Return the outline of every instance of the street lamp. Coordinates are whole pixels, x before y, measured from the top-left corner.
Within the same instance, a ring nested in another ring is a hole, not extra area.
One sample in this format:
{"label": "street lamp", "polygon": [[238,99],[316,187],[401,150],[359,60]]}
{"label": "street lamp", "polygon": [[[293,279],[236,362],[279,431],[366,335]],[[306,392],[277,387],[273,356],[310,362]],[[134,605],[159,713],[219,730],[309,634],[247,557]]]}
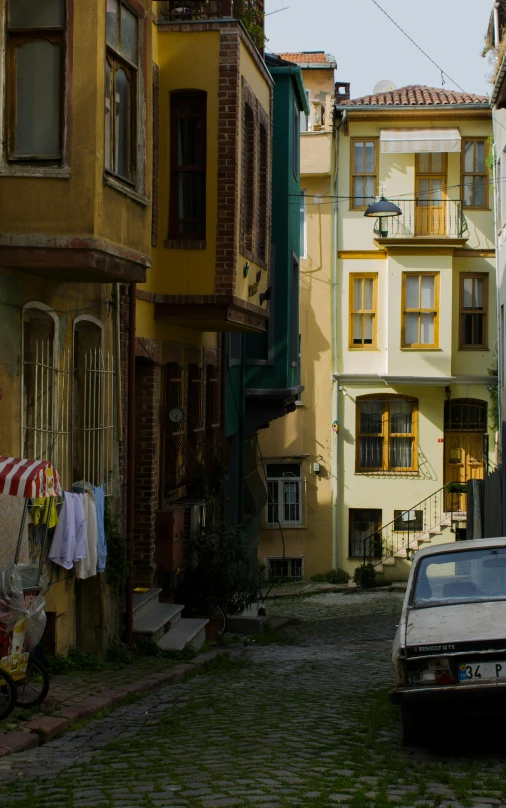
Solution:
{"label": "street lamp", "polygon": [[379,200],[368,206],[364,213],[365,217],[377,218],[379,221],[379,227],[380,237],[388,237],[388,230],[385,230],[382,226],[382,220],[388,217],[396,217],[402,215],[402,210],[395,204],[389,201],[382,195]]}

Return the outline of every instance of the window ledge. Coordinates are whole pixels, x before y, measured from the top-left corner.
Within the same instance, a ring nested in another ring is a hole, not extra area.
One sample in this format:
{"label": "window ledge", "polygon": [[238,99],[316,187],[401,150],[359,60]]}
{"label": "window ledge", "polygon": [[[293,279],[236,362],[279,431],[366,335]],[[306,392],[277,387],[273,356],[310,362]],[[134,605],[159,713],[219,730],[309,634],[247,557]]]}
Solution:
{"label": "window ledge", "polygon": [[164,249],[191,250],[207,250],[207,239],[201,239],[189,240],[187,239],[168,239],[164,241]]}
{"label": "window ledge", "polygon": [[25,166],[13,165],[0,166],[0,176],[6,177],[39,178],[69,179],[71,175],[70,167],[34,167],[30,168]]}
{"label": "window ledge", "polygon": [[114,178],[106,174],[104,177],[104,184],[122,193],[142,205],[146,207],[150,205],[150,200],[122,183]]}
{"label": "window ledge", "polygon": [[416,352],[443,352],[443,349],[438,347],[432,347],[415,347],[414,348],[402,347],[400,349],[401,351]]}
{"label": "window ledge", "polygon": [[295,401],[295,406],[298,407],[304,407],[305,405],[303,401]]}
{"label": "window ledge", "polygon": [[[306,525],[294,525],[281,523],[281,528],[284,530],[297,530],[306,529]],[[280,528],[279,523],[274,525],[263,525],[261,529],[272,530],[279,530]]]}
{"label": "window ledge", "polygon": [[381,477],[419,477],[419,471],[393,471],[373,470],[368,471],[356,471],[354,476],[363,476],[370,477],[368,476]]}

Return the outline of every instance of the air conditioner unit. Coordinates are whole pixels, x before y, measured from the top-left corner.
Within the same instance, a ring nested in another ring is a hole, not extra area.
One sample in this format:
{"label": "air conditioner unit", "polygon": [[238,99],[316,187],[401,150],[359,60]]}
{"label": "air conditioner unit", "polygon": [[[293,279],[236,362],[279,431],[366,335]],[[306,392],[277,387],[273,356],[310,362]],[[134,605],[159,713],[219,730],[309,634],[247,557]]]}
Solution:
{"label": "air conditioner unit", "polygon": [[212,521],[212,511],[213,499],[192,499],[186,498],[180,502],[185,509],[184,520],[184,533],[185,537],[189,537],[199,535]]}

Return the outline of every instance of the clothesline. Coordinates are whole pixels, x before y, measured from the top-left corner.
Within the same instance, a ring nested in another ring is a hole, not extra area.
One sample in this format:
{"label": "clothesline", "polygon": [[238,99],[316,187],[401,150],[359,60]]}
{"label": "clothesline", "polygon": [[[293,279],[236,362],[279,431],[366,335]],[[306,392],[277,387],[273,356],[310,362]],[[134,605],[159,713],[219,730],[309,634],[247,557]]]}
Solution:
{"label": "clothesline", "polygon": [[36,500],[32,512],[33,524],[48,523],[49,528],[55,527],[54,533],[48,555],[49,560],[67,570],[74,569],[77,578],[83,580],[105,571],[107,551],[104,520],[105,510],[105,483],[97,487],[83,481],[74,484],[72,492],[64,491],[61,509],[58,515],[55,501]]}

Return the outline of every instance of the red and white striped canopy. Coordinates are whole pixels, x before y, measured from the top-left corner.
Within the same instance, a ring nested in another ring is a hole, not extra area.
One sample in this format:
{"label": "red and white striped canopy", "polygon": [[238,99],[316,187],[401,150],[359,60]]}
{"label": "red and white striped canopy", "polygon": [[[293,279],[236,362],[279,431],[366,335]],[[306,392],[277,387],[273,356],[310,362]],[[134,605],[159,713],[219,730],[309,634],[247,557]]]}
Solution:
{"label": "red and white striped canopy", "polygon": [[58,473],[49,461],[34,460],[0,456],[0,494],[8,494],[21,497],[34,498],[53,496],[61,496],[62,492]]}

